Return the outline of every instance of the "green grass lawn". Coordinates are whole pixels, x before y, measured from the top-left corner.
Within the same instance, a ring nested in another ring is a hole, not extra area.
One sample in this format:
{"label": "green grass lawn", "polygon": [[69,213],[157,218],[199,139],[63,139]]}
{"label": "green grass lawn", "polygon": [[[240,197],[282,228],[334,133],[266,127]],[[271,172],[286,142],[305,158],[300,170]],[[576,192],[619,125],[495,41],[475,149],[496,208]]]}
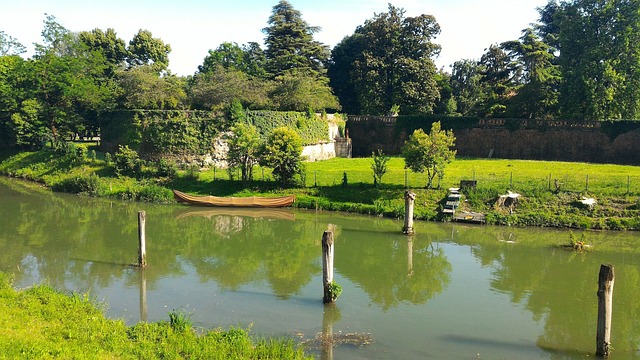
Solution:
{"label": "green grass lawn", "polygon": [[[601,229],[640,230],[640,168],[633,166],[561,162],[491,159],[457,159],[447,166],[442,180],[434,180],[437,189],[425,189],[426,175],[405,170],[403,158],[391,157],[387,165],[388,170],[377,187],[373,187],[372,158],[337,159],[305,163],[305,173],[297,186],[282,188],[272,180],[270,170],[255,167],[253,182],[246,184],[231,179],[227,170],[213,169],[202,171],[179,171],[176,177],[166,178],[155,178],[152,167],[148,168],[137,178],[116,175],[112,166],[105,163],[101,154],[95,159],[87,158],[72,160],[58,154],[43,151],[0,155],[0,173],[41,182],[55,190],[84,193],[95,196],[168,203],[173,202],[170,188],[201,195],[236,196],[295,194],[298,198],[295,206],[312,209],[345,211],[393,217],[404,217],[404,193],[407,187],[417,194],[414,212],[416,219],[443,221],[448,220],[440,212],[448,188],[459,186],[461,180],[477,180],[476,190],[466,191],[462,209],[486,213],[488,223],[508,225],[554,226]],[[509,191],[516,192],[524,196],[514,208],[506,209],[495,206],[498,196]],[[583,197],[594,197],[599,203],[593,208],[585,208],[577,202]]]}

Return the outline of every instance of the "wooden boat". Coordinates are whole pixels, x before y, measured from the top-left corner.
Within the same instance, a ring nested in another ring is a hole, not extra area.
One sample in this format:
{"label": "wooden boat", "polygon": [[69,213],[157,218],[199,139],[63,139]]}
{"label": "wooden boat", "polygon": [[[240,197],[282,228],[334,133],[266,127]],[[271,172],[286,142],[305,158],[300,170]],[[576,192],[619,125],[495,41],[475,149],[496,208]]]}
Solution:
{"label": "wooden boat", "polygon": [[176,201],[193,205],[224,207],[285,207],[290,205],[295,202],[295,195],[276,197],[227,197],[205,196],[195,196],[184,193],[177,190],[173,190]]}

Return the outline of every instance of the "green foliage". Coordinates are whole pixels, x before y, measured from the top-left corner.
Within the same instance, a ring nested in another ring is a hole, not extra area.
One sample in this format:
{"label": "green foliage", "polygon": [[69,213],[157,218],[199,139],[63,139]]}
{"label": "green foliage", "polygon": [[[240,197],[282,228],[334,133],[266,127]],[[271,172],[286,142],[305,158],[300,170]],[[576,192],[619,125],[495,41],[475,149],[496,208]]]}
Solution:
{"label": "green foliage", "polygon": [[128,52],[128,56],[127,61],[130,67],[150,66],[154,72],[159,73],[167,69],[169,62],[169,53],[172,51],[170,45],[166,44],[159,38],[154,38],[151,32],[147,30],[140,29],[134,36],[130,42],[127,50]]}
{"label": "green foliage", "polygon": [[548,39],[555,39],[555,46],[560,50],[558,60],[562,76],[559,99],[562,117],[591,120],[626,119],[636,119],[640,114],[640,95],[637,90],[640,79],[640,70],[637,65],[640,60],[640,4],[636,1],[621,2],[610,0],[601,1],[575,0],[568,2],[563,2],[554,7],[550,5],[542,9],[543,25]]}
{"label": "green foliage", "polygon": [[227,69],[236,70],[251,76],[261,78],[265,78],[267,74],[265,68],[266,57],[263,51],[257,43],[251,42],[246,45],[239,46],[237,43],[224,42],[214,50],[209,50],[208,54],[205,58],[202,65],[198,66],[198,73],[202,74],[214,71],[219,67]]}
{"label": "green foliage", "polygon": [[228,164],[231,169],[240,168],[242,175],[242,180],[245,184],[253,180],[253,166],[258,163],[262,143],[257,130],[255,126],[247,124],[239,123],[232,128],[232,132],[228,139],[228,143],[229,149],[227,155],[227,160]]}
{"label": "green foliage", "polygon": [[191,329],[192,326],[191,315],[182,309],[178,310],[174,310],[169,313],[170,327],[176,332],[181,333]]}
{"label": "green foliage", "polygon": [[104,150],[110,151],[119,144],[126,145],[138,150],[145,158],[159,156],[163,154],[179,155],[184,154],[205,154],[211,151],[214,139],[225,125],[226,121],[216,113],[201,111],[151,111],[137,110],[135,111],[120,111],[110,112],[102,115],[103,126],[101,135],[102,139],[101,143]]}
{"label": "green foliage", "polygon": [[301,73],[293,73],[289,72],[275,78],[275,86],[270,95],[275,106],[278,110],[287,111],[304,111],[310,108],[315,109],[328,109],[339,110],[340,106],[337,99],[333,94],[332,90],[329,86],[329,82],[326,77],[312,76]]}
{"label": "green foliage", "polygon": [[452,131],[445,131],[440,129],[440,123],[437,122],[432,125],[431,131],[427,136],[422,129],[415,130],[403,147],[403,156],[405,160],[405,167],[410,169],[414,172],[427,172],[427,188],[432,188],[433,180],[436,175],[441,179],[444,177],[444,167],[454,159],[456,151],[450,149],[454,146],[455,138]]}
{"label": "green foliage", "polygon": [[52,190],[62,192],[93,195],[98,195],[99,190],[100,186],[100,181],[98,175],[91,173],[87,175],[80,175],[66,178],[58,182],[51,185]]}
{"label": "green foliage", "polygon": [[119,98],[119,102],[120,108],[134,110],[138,109],[153,110],[169,110],[183,108],[187,98],[185,89],[186,85],[184,80],[172,75],[167,75],[160,77],[156,71],[154,66],[139,66],[132,69],[116,71],[117,81],[122,93]]}
{"label": "green foliage", "polygon": [[328,291],[329,298],[330,298],[332,302],[335,302],[342,292],[342,286],[334,281],[329,284]]}
{"label": "green foliage", "polygon": [[178,169],[175,163],[171,161],[164,158],[160,158],[156,163],[157,172],[156,170],[156,176],[162,177],[175,178],[178,172]]}
{"label": "green foliage", "polygon": [[310,73],[313,77],[324,73],[324,65],[329,57],[329,50],[327,46],[313,39],[314,32],[320,31],[318,27],[309,26],[302,18],[301,13],[285,0],[281,0],[272,9],[272,13],[268,20],[268,27],[264,28],[266,50],[265,52],[268,72],[277,77],[290,71]]}
{"label": "green foliage", "polygon": [[120,175],[137,176],[141,174],[142,168],[142,161],[139,157],[138,153],[134,150],[130,149],[127,145],[124,146],[120,145],[118,150],[115,154],[114,159],[114,167],[116,174]]}
{"label": "green foliage", "polygon": [[190,315],[181,310],[169,312],[169,320],[155,323],[141,322],[128,328],[122,320],[107,319],[102,312],[104,305],[91,300],[87,295],[79,294],[66,295],[47,285],[37,285],[25,290],[14,290],[12,286],[13,276],[0,272],[0,308],[3,314],[0,324],[4,330],[0,342],[0,352],[4,358],[76,358],[90,353],[92,358],[109,359],[177,359],[182,358],[217,359],[305,359],[304,352],[289,339],[255,340],[247,330],[236,328],[201,331],[193,328]]}
{"label": "green foliage", "polygon": [[306,113],[300,112],[286,112],[264,111],[247,111],[247,122],[255,126],[260,134],[265,137],[278,127],[286,127],[295,129],[301,138],[304,145],[313,144],[323,141],[328,141],[328,122],[318,116],[308,117]]}
{"label": "green foliage", "polygon": [[355,33],[342,40],[332,51],[332,61],[328,73],[337,95],[346,112],[355,114],[386,115],[393,106],[397,106],[406,114],[432,113],[439,94],[436,80],[437,70],[432,58],[438,54],[440,47],[431,41],[440,33],[440,28],[433,16],[423,14],[415,17],[405,17],[405,10],[389,5],[388,12],[377,14],[356,29]]}
{"label": "green foliage", "polygon": [[228,111],[228,117],[231,123],[234,124],[238,122],[244,122],[246,119],[246,113],[239,99],[234,99],[231,104]]}
{"label": "green foliage", "polygon": [[298,174],[301,170],[301,164],[302,140],[298,134],[292,129],[285,127],[281,127],[273,130],[267,139],[263,149],[260,161],[261,165],[271,167],[273,175],[277,181],[284,185],[288,184],[292,184],[294,176]]}
{"label": "green foliage", "polygon": [[217,66],[204,73],[198,74],[192,79],[189,91],[190,102],[196,109],[211,110],[217,111],[228,108],[233,102],[237,100],[245,107],[251,109],[259,109],[270,108],[273,106],[269,95],[274,85],[271,81],[261,78],[249,75],[239,70],[232,68],[226,68],[222,66]]}
{"label": "green foliage", "polygon": [[382,182],[382,178],[387,171],[387,164],[389,157],[383,154],[382,150],[378,149],[378,151],[372,153],[372,161],[371,168],[373,172],[374,181],[373,183],[375,188]]}

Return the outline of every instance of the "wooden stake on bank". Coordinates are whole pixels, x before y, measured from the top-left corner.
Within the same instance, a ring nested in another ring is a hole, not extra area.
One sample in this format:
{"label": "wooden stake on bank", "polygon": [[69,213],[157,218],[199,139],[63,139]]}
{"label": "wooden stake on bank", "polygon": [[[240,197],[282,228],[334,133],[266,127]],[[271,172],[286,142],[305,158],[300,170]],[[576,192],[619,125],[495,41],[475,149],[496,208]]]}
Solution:
{"label": "wooden stake on bank", "polygon": [[145,231],[146,215],[146,211],[138,211],[138,238],[139,242],[138,261],[138,266],[143,268],[147,266],[146,257],[146,235]]}
{"label": "wooden stake on bank", "polygon": [[413,228],[413,211],[414,203],[416,196],[416,194],[408,190],[404,194],[405,202],[405,220],[403,230],[403,234],[410,235],[414,233]]}
{"label": "wooden stake on bank", "polygon": [[324,290],[323,303],[330,303],[334,301],[332,297],[330,288],[333,281],[333,274],[334,252],[334,239],[332,231],[324,231],[322,239],[322,254],[323,276],[323,286]]}
{"label": "wooden stake on bank", "polygon": [[610,333],[611,335],[612,300],[614,281],[614,269],[613,265],[607,264],[602,264],[600,268],[597,294],[598,298],[598,310],[597,333],[596,342],[597,340],[597,345],[596,356],[608,357],[610,353],[611,348]]}

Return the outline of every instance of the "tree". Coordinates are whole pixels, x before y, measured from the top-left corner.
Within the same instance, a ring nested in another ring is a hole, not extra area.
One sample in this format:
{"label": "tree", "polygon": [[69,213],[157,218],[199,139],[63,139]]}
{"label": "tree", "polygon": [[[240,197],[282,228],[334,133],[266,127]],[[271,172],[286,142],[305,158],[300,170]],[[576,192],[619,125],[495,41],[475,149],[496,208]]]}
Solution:
{"label": "tree", "polygon": [[280,127],[275,129],[268,137],[263,149],[260,162],[264,166],[270,167],[274,170],[272,172],[276,180],[282,184],[288,184],[292,183],[294,176],[300,173],[302,169],[301,155],[302,149],[302,141],[299,135],[292,129],[285,127]]}
{"label": "tree", "polygon": [[478,115],[482,116],[497,117],[504,117],[511,99],[517,92],[518,87],[521,83],[522,69],[520,65],[516,62],[499,46],[495,45],[491,45],[482,56],[479,62],[479,72],[481,76],[480,83],[483,92],[482,101],[479,105]]}
{"label": "tree", "polygon": [[128,70],[120,70],[117,74],[118,83],[122,90],[120,98],[120,105],[125,108],[130,109],[151,109],[158,110],[177,109],[182,108],[186,101],[186,94],[185,90],[186,86],[184,79],[171,75],[166,75],[160,78],[156,72],[156,68],[152,66],[141,66]]}
{"label": "tree", "polygon": [[0,31],[0,56],[14,55],[18,55],[22,54],[27,51],[24,46],[14,38],[7,34],[3,31]]}
{"label": "tree", "polygon": [[310,26],[303,20],[300,12],[294,9],[290,3],[284,0],[280,0],[278,4],[273,7],[271,15],[268,20],[268,27],[264,28],[266,51],[265,50],[267,70],[275,77],[282,75],[290,70],[294,70],[314,75],[323,75],[325,71],[324,66],[329,56],[329,47],[313,39],[313,35],[321,29],[317,27]]}
{"label": "tree", "polygon": [[240,46],[236,43],[224,42],[214,50],[210,50],[203,62],[197,69],[200,74],[215,71],[219,65],[226,69],[228,69],[240,71],[250,76],[254,76],[260,78],[266,78],[267,74],[265,67],[266,58],[264,52],[257,43],[251,42],[247,45]]}
{"label": "tree", "polygon": [[47,124],[53,144],[58,145],[62,137],[66,137],[74,133],[84,132],[87,128],[88,122],[87,117],[98,113],[109,106],[109,101],[113,96],[113,89],[109,82],[104,80],[106,63],[104,57],[99,53],[88,51],[87,47],[79,41],[77,36],[66,29],[56,21],[55,17],[47,15],[42,33],[44,44],[36,44],[36,54],[27,64],[25,83],[25,88],[29,90],[25,97],[39,101],[39,106],[29,106],[29,109],[39,109],[38,119]]}
{"label": "tree", "polygon": [[150,31],[140,29],[136,35],[132,39],[129,43],[128,49],[129,55],[128,62],[130,67],[136,67],[146,65],[151,66],[156,72],[160,73],[166,70],[169,64],[169,53],[171,52],[171,48],[169,44],[165,44],[160,38],[154,38]]}
{"label": "tree", "polygon": [[108,69],[108,75],[113,76],[116,69],[124,64],[129,55],[127,50],[125,40],[118,38],[114,29],[108,28],[105,32],[97,28],[91,31],[83,31],[78,34],[79,40],[86,45],[89,51],[96,51],[103,55],[104,57],[110,65]]}
{"label": "tree", "polygon": [[258,163],[259,154],[262,145],[260,140],[260,136],[256,127],[250,124],[238,123],[231,129],[232,133],[227,137],[229,149],[227,156],[227,161],[230,168],[240,168],[243,183],[251,182],[253,178],[253,166]]}
{"label": "tree", "polygon": [[341,103],[347,104],[347,111],[356,111],[363,114],[379,115],[388,113],[393,106],[398,105],[403,114],[431,113],[439,96],[436,75],[437,71],[432,58],[440,52],[440,46],[431,42],[440,32],[440,28],[433,16],[425,15],[414,17],[405,17],[403,9],[390,5],[387,13],[375,14],[373,19],[367,20],[364,25],[358,27],[353,35],[346,37],[333,49],[329,73],[334,87]]}
{"label": "tree", "polygon": [[309,108],[316,109],[328,109],[339,110],[340,106],[337,99],[333,94],[329,86],[327,77],[310,76],[303,74],[297,74],[287,73],[275,78],[275,87],[271,93],[271,97],[277,109],[281,111],[304,111]]}
{"label": "tree", "polygon": [[444,175],[444,167],[455,158],[456,151],[451,149],[454,145],[456,140],[452,131],[447,131],[441,130],[440,122],[433,123],[429,134],[424,133],[422,129],[415,130],[403,147],[402,154],[405,160],[405,168],[409,168],[411,171],[420,173],[427,172],[427,188],[432,188],[433,180],[437,175],[441,180]]}
{"label": "tree", "polygon": [[542,24],[537,27],[544,39],[551,39],[553,48],[558,51],[558,58],[562,79],[560,86],[559,103],[561,116],[571,118],[591,120],[616,119],[634,119],[640,117],[640,94],[637,90],[640,86],[640,1],[602,0],[573,0],[562,2],[558,4],[552,3],[540,10]]}
{"label": "tree", "polygon": [[230,106],[233,101],[238,100],[245,108],[256,109],[263,109],[273,107],[268,95],[276,85],[271,81],[249,75],[241,71],[231,68],[227,69],[220,65],[203,73],[197,74],[192,80],[189,87],[189,95],[191,104],[196,108],[210,110],[219,110]]}
{"label": "tree", "polygon": [[382,177],[386,174],[387,170],[387,164],[389,157],[384,155],[381,149],[378,149],[378,151],[372,153],[372,161],[371,168],[373,172],[374,180],[374,188],[381,184]]}
{"label": "tree", "polygon": [[456,102],[457,109],[457,113],[463,116],[472,116],[477,115],[478,105],[482,102],[483,94],[480,82],[481,78],[480,69],[477,61],[468,59],[464,59],[455,62],[452,66],[452,73],[450,78],[450,82],[453,96]]}
{"label": "tree", "polygon": [[532,28],[526,28],[521,39],[502,43],[501,48],[508,52],[508,56],[519,64],[523,72],[521,79],[523,83],[512,100],[508,112],[510,116],[521,118],[551,118],[557,114],[558,88],[560,76],[558,67],[553,64],[554,56],[550,46],[543,42],[539,36],[535,34]]}

